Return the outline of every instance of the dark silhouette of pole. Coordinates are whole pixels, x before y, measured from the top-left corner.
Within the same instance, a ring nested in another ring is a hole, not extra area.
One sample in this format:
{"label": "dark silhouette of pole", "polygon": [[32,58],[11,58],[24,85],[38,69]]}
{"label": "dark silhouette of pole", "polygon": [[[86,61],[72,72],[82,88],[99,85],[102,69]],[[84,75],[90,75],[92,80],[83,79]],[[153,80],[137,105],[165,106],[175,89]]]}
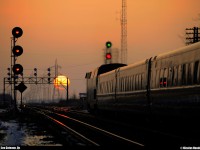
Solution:
{"label": "dark silhouette of pole", "polygon": [[68,76],[67,79],[67,102],[69,98],[69,96],[68,91],[69,93],[68,81]]}
{"label": "dark silhouette of pole", "polygon": [[4,79],[4,83],[3,92],[4,90],[3,95],[3,101],[5,106],[5,77]]}
{"label": "dark silhouette of pole", "polygon": [[[14,88],[14,107],[15,111],[17,111],[17,107],[16,96],[17,96],[16,93],[17,95],[16,90],[16,74],[14,71],[14,84],[13,82]],[[13,66],[15,66],[16,62],[16,58],[14,54],[13,56]],[[16,40],[15,36],[13,36],[13,47],[15,47],[15,44]]]}

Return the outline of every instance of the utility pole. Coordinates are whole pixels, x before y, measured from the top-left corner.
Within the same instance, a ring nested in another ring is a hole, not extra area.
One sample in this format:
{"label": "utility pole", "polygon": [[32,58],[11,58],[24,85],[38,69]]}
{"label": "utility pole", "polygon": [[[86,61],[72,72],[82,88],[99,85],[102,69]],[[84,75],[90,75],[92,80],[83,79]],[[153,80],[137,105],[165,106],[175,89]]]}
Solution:
{"label": "utility pole", "polygon": [[122,6],[121,21],[121,63],[127,64],[127,2],[126,0],[122,0]]}
{"label": "utility pole", "polygon": [[200,41],[200,38],[199,33],[200,35],[199,30],[199,28],[198,27],[195,27],[191,28],[186,28],[186,37],[187,35],[186,40],[186,45],[192,44]]}

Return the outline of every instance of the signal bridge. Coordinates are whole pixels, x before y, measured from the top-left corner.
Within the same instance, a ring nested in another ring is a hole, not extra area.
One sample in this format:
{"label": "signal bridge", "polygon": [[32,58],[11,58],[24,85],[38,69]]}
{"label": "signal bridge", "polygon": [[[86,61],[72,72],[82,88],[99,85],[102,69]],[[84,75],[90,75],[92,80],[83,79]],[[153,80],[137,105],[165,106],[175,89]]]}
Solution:
{"label": "signal bridge", "polygon": [[[23,82],[25,84],[54,84],[54,79],[57,77],[18,77],[15,82],[15,84],[17,84]],[[5,77],[4,80],[4,84],[14,84],[14,81],[11,81],[9,77]]]}

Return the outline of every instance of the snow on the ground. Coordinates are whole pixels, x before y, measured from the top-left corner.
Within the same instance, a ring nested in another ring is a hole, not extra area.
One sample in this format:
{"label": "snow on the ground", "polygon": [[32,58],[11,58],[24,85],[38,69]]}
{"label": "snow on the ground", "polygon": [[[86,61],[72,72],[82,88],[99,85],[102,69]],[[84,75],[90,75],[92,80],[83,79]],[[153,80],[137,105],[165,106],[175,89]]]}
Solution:
{"label": "snow on the ground", "polygon": [[24,131],[19,128],[21,127],[19,127],[17,122],[14,120],[9,120],[11,121],[7,122],[2,121],[1,124],[1,128],[3,128],[6,130],[1,131],[4,135],[5,133],[5,136],[3,140],[1,142],[0,140],[0,145],[11,146],[17,146],[21,145],[21,142],[24,135]]}
{"label": "snow on the ground", "polygon": [[[51,140],[52,137],[47,135],[34,135],[31,131],[35,130],[33,129],[37,130],[37,127],[35,126],[32,127],[32,129],[29,129],[25,124],[17,122],[16,120],[2,121],[0,119],[0,136],[4,137],[0,140],[0,146],[62,146],[61,144],[55,143],[52,141]],[[49,138],[49,140],[46,140],[44,141],[45,138]]]}

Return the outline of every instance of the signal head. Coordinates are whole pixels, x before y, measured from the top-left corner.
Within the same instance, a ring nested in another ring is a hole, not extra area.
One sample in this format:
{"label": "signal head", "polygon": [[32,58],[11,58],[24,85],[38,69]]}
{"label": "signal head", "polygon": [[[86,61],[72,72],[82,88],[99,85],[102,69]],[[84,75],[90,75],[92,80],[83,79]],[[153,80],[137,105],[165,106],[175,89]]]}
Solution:
{"label": "signal head", "polygon": [[13,67],[13,72],[18,75],[19,73],[20,75],[23,71],[23,67],[19,64],[15,64]]}
{"label": "signal head", "polygon": [[15,27],[14,29],[13,27],[12,34],[15,38],[18,38],[22,36],[23,32],[23,30],[19,27]]}
{"label": "signal head", "polygon": [[107,48],[111,48],[112,46],[112,44],[109,40],[107,43],[106,41],[106,46]]}
{"label": "signal head", "polygon": [[16,56],[20,56],[23,52],[23,48],[20,46],[18,45],[14,47],[13,50],[12,50],[14,55]]}

